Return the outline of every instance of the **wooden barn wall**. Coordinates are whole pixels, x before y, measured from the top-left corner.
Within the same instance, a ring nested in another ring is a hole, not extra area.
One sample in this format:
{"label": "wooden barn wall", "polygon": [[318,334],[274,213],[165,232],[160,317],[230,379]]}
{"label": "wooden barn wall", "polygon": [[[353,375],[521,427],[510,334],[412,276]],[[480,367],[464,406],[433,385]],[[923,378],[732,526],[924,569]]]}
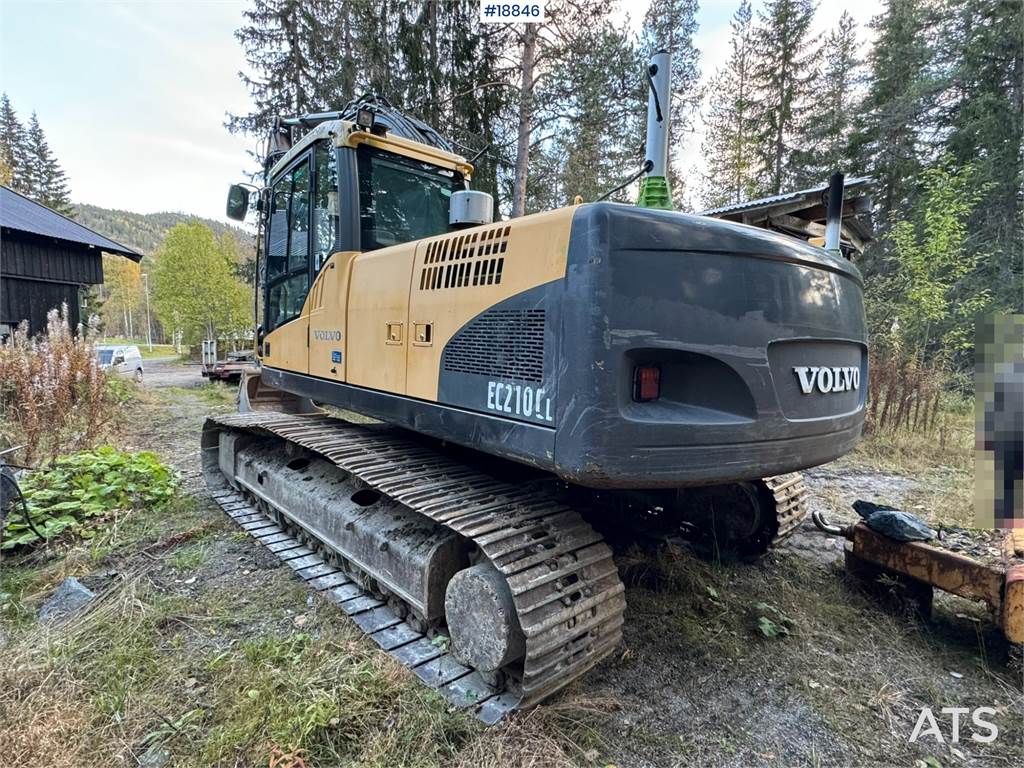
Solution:
{"label": "wooden barn wall", "polygon": [[102,283],[103,279],[101,251],[83,246],[77,246],[4,228],[0,242],[0,274],[77,285]]}
{"label": "wooden barn wall", "polygon": [[46,315],[50,309],[59,308],[63,302],[68,305],[68,319],[70,327],[74,328],[80,323],[79,285],[71,284],[18,279],[4,275],[0,277],[0,322],[14,326],[27,319],[29,323],[29,332],[34,335],[46,329]]}

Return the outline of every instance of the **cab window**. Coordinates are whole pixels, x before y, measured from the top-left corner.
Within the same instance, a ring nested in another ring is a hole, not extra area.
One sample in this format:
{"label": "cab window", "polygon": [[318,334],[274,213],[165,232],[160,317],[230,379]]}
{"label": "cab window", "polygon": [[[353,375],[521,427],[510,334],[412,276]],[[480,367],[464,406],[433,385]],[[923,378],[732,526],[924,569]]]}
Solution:
{"label": "cab window", "polygon": [[314,152],[315,186],[313,217],[313,269],[314,275],[334,250],[338,223],[338,209],[337,172],[334,160],[334,150],[328,141],[317,142]]}
{"label": "cab window", "polygon": [[267,291],[265,328],[269,331],[300,314],[309,284],[310,212],[311,194],[310,163],[308,157],[295,166],[273,186],[267,241]]}
{"label": "cab window", "polygon": [[447,232],[451,197],[454,192],[465,188],[464,179],[460,173],[421,162],[362,144],[357,151],[359,186],[361,246],[364,251],[401,243]]}

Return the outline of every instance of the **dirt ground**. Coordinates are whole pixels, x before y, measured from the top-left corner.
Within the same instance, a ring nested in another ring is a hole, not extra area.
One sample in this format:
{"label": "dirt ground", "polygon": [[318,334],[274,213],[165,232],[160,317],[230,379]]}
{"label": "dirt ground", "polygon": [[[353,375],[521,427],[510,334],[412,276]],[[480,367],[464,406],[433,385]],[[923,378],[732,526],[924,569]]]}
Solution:
{"label": "dirt ground", "polygon": [[[463,734],[441,753],[405,751],[408,764],[644,766],[1008,766],[1024,764],[1024,713],[1021,672],[1010,663],[1011,651],[978,606],[950,598],[936,598],[936,616],[929,624],[877,605],[844,579],[841,567],[842,543],[820,533],[809,523],[779,550],[753,565],[707,563],[675,549],[625,552],[620,559],[628,600],[624,643],[618,652],[550,702],[486,732],[457,712],[435,716],[456,718],[442,732]],[[202,527],[201,554],[191,560],[187,546],[156,556],[147,576],[158,593],[195,603],[221,601],[206,614],[230,615],[214,632],[188,633],[187,652],[219,657],[244,639],[267,637],[282,639],[339,626],[349,652],[405,682],[412,674],[395,667],[326,602],[309,595],[296,577],[229,525],[205,495],[199,472],[197,445],[204,416],[212,410],[230,410],[229,399],[201,379],[196,368],[169,362],[148,363],[145,386],[150,392],[125,427],[124,447],[154,450],[183,475],[184,491],[198,500],[190,515],[151,534],[164,542],[178,529]],[[922,478],[887,473],[859,465],[855,458],[806,472],[814,505],[842,523],[854,519],[849,504],[858,499],[894,504],[922,499]],[[973,740],[969,714],[961,725],[960,741],[951,743],[951,719],[941,708],[992,706],[999,735],[991,744]],[[82,579],[98,590],[135,555],[123,552],[86,572]],[[909,739],[923,707],[931,708],[946,738]],[[167,739],[167,765],[202,765],[180,740]],[[778,637],[768,638],[757,630],[763,616],[784,628]],[[385,733],[413,715],[395,710],[381,726]],[[361,748],[347,765],[376,764]],[[197,696],[187,687],[171,697]],[[144,746],[134,745],[132,756],[146,755]],[[204,676],[188,673],[194,687]],[[444,708],[430,701],[431,713]]]}

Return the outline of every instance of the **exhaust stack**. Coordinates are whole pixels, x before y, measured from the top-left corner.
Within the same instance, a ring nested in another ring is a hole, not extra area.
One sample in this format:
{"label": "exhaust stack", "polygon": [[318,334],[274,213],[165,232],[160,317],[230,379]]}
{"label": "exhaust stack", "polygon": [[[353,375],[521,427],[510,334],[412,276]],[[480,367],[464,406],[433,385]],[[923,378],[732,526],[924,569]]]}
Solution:
{"label": "exhaust stack", "polygon": [[669,129],[671,56],[667,51],[661,50],[652,55],[648,68],[648,81],[649,85],[646,140],[646,176],[641,183],[638,206],[643,207],[669,210],[673,209],[670,191],[667,180],[668,154],[668,133]]}
{"label": "exhaust stack", "polygon": [[844,189],[844,174],[837,172],[830,177],[829,186],[825,237],[824,248],[830,252],[841,255],[840,242]]}

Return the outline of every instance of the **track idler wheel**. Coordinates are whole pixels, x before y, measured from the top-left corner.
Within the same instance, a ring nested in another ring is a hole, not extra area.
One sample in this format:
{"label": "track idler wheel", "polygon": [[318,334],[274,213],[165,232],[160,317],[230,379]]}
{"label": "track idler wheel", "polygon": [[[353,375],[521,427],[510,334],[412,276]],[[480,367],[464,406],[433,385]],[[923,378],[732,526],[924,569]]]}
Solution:
{"label": "track idler wheel", "polygon": [[504,576],[491,563],[480,563],[456,573],[450,580],[445,593],[445,612],[453,656],[464,664],[485,672],[494,672],[521,658],[525,652],[525,636],[521,629],[510,589]]}

